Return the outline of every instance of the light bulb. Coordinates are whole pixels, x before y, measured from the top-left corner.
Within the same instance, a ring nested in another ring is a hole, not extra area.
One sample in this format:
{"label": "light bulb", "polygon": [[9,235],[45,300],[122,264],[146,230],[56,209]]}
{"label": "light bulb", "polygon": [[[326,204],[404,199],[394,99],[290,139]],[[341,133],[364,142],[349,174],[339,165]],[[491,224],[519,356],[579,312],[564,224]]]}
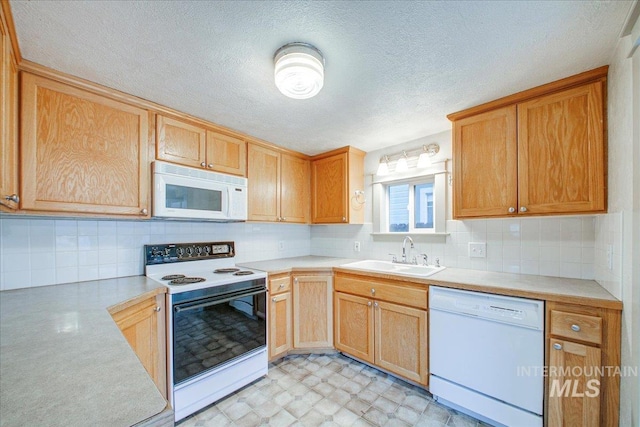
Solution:
{"label": "light bulb", "polygon": [[396,172],[403,172],[408,170],[407,157],[405,152],[403,151],[402,157],[399,158],[396,164],[396,169],[395,167]]}

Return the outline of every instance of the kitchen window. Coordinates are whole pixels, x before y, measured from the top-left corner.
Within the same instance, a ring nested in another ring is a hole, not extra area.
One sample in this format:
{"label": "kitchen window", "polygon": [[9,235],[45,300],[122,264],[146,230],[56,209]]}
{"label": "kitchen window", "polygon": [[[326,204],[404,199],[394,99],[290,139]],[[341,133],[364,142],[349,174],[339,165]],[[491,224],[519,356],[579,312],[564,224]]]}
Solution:
{"label": "kitchen window", "polygon": [[373,186],[373,230],[374,234],[392,235],[397,234],[427,234],[443,235],[445,231],[445,221],[447,197],[448,173],[446,169],[446,161],[429,168],[428,173],[397,176],[374,177]]}

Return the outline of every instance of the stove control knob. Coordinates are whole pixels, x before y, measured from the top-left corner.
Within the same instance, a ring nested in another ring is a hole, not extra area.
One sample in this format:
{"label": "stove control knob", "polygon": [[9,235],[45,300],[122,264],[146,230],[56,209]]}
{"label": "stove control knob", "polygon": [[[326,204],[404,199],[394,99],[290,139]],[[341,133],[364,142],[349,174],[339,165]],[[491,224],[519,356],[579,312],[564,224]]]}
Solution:
{"label": "stove control knob", "polygon": [[192,247],[188,247],[187,246],[186,251],[187,256],[191,257],[193,254],[193,249]]}
{"label": "stove control knob", "polygon": [[196,246],[195,249],[196,256],[201,256],[202,252],[202,247],[198,246]]}
{"label": "stove control knob", "polygon": [[184,248],[180,247],[178,247],[176,251],[178,257],[181,258],[184,254]]}

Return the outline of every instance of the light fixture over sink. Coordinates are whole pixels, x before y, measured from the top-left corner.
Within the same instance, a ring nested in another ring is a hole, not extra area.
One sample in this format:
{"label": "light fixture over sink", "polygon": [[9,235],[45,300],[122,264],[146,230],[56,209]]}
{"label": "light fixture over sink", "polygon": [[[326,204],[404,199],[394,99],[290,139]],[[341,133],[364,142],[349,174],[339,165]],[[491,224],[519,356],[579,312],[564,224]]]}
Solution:
{"label": "light fixture over sink", "polygon": [[321,52],[316,48],[310,44],[299,42],[289,43],[279,48],[274,55],[274,62],[275,68],[274,73],[276,86],[285,96],[296,99],[308,99],[318,94],[322,88],[324,80],[324,59]]}

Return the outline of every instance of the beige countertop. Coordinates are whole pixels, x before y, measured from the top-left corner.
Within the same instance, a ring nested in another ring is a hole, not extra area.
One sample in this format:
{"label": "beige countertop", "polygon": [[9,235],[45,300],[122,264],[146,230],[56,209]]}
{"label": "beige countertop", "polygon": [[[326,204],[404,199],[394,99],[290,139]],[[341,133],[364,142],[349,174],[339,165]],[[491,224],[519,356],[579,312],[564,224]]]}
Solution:
{"label": "beige countertop", "polygon": [[128,426],[145,421],[163,412],[167,404],[106,309],[111,306],[144,294],[153,295],[164,290],[162,286],[142,276],[136,276],[80,283],[21,289],[0,292],[0,398],[1,406],[0,426]]}
{"label": "beige countertop", "polygon": [[375,277],[429,285],[435,285],[514,296],[594,306],[622,310],[622,303],[595,281],[591,280],[573,279],[543,276],[494,272],[452,268],[448,268],[426,278],[412,278],[384,273],[365,272],[342,267],[342,265],[355,261],[354,259],[312,256],[298,257],[264,261],[242,264],[246,267],[266,271],[270,274],[284,273],[294,271],[311,271],[321,269],[334,269],[339,272],[346,272]]}

